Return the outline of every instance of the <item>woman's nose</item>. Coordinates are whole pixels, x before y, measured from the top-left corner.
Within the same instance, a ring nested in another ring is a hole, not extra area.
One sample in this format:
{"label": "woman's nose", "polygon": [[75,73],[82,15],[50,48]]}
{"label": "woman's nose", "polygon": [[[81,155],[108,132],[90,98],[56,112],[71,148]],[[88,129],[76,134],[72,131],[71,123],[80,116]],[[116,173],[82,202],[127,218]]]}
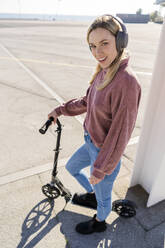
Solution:
{"label": "woman's nose", "polygon": [[98,47],[96,47],[96,55],[101,55],[102,54],[102,50],[100,46]]}

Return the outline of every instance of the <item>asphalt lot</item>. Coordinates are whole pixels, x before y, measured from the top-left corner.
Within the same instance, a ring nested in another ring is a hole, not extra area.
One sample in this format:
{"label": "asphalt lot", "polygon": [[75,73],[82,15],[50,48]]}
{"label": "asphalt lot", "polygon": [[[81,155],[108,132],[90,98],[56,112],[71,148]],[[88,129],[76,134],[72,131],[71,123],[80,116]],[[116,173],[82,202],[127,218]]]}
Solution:
{"label": "asphalt lot", "polygon": [[[11,228],[8,217],[3,216],[2,224],[5,225],[6,232],[3,237],[3,248],[14,248],[18,244],[20,228],[28,211],[33,208],[42,197],[40,192],[38,196],[32,191],[48,177],[50,172],[41,176],[39,175],[42,166],[51,164],[53,157],[53,151],[56,139],[52,127],[45,136],[40,135],[38,130],[47,118],[47,114],[61,102],[84,95],[88,86],[88,83],[96,64],[89,51],[86,41],[86,32],[89,23],[79,23],[24,21],[10,21],[0,20],[0,110],[1,114],[0,123],[0,173],[2,194],[1,201],[5,198],[1,210],[1,214],[3,214],[8,195],[12,194],[11,201],[15,202],[12,210],[8,209],[8,216],[12,219],[12,213],[17,212],[17,227],[15,231]],[[158,47],[161,25],[151,24],[127,24],[129,36],[129,44],[128,48],[130,55],[130,64],[137,75],[142,88],[142,98],[138,117],[132,138],[139,136],[146,105],[157,48]],[[82,124],[76,118],[62,117],[60,119],[64,126],[62,136],[62,150],[60,154],[61,170],[64,170],[64,164],[67,159],[83,142],[83,131]],[[127,147],[125,154],[126,158],[133,164],[136,150],[137,142]],[[18,214],[20,210],[19,203],[14,198],[15,191],[20,201],[26,201],[20,206],[24,211],[19,220]],[[25,178],[28,171],[34,176],[31,183],[28,177],[31,187],[29,190],[28,181],[24,182],[23,178]],[[52,247],[53,241],[48,245],[50,239],[46,239],[45,243],[39,243],[37,247]],[[9,232],[12,232],[12,242],[6,243]],[[25,191],[18,195],[20,188],[26,186]],[[28,197],[30,198],[30,191],[32,195],[32,199],[29,206]],[[64,247],[65,240],[63,240],[60,246],[54,247]],[[25,241],[18,247],[25,247]],[[24,200],[24,192],[29,196]],[[14,227],[14,222],[15,216],[11,223]],[[11,189],[10,185],[14,185],[14,190]],[[34,247],[30,242],[28,247]],[[131,171],[132,167],[127,169]],[[12,183],[16,180],[16,184]]]}
{"label": "asphalt lot", "polygon": [[[52,156],[51,152],[51,148],[54,143],[54,139],[49,133],[45,139],[38,134],[38,129],[43,123],[52,109],[59,104],[54,97],[35,80],[34,76],[41,80],[65,101],[85,94],[90,77],[95,67],[95,62],[90,53],[86,41],[86,32],[88,25],[87,23],[83,24],[36,22],[0,21],[0,59],[1,71],[0,75],[1,99],[1,130],[0,128],[1,142],[0,147],[1,155],[0,159],[1,167],[0,172],[2,176],[12,173],[51,161]],[[128,24],[127,26],[130,36],[129,49],[131,58],[130,63],[138,76],[143,90],[140,113],[138,118],[134,136],[139,135],[141,125],[151,78],[151,75],[160,33],[161,26],[152,24]],[[63,150],[61,157],[67,157],[82,143],[81,125],[73,118],[62,117],[61,120],[65,126],[63,137]],[[25,67],[19,66],[20,61]],[[70,137],[72,137],[72,143],[70,146]],[[29,71],[25,71],[28,67]]]}

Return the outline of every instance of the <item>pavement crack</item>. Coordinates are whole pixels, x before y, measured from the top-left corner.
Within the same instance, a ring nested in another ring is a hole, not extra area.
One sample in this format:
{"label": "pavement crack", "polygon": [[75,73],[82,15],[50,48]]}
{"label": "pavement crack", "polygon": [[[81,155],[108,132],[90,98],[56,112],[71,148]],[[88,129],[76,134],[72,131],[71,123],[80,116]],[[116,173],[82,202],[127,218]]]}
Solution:
{"label": "pavement crack", "polygon": [[31,95],[37,96],[48,100],[55,100],[55,98],[49,97],[47,97],[43,95],[37,93],[27,89],[15,86],[12,85],[6,82],[4,82],[0,81],[0,84],[7,87],[17,90],[27,93]]}
{"label": "pavement crack", "polygon": [[154,225],[150,228],[143,228],[147,230],[145,231],[148,232],[162,225],[163,223],[164,225],[165,220],[163,220],[158,224]]}
{"label": "pavement crack", "polygon": [[146,232],[148,231],[148,229],[144,227],[138,219],[138,218],[135,217],[135,219],[141,228]]}
{"label": "pavement crack", "polygon": [[123,156],[124,157],[130,161],[134,163],[134,160],[124,153]]}

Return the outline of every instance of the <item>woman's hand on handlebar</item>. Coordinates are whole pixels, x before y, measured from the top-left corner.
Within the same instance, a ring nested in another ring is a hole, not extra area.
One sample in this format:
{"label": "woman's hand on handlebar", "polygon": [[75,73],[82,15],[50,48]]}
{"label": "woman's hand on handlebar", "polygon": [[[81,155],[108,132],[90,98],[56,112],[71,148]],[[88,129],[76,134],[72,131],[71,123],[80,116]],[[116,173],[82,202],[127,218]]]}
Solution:
{"label": "woman's hand on handlebar", "polygon": [[51,116],[52,117],[54,118],[54,121],[53,121],[55,125],[58,117],[57,114],[55,110],[52,111],[52,112],[48,114],[48,118],[49,120]]}

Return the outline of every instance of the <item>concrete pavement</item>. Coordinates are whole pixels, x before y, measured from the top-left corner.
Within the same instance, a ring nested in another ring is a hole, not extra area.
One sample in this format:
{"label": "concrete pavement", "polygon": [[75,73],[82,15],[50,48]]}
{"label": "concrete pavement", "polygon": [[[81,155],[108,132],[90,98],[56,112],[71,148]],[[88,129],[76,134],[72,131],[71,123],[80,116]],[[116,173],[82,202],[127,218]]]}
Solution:
{"label": "concrete pavement", "polygon": [[[60,197],[50,203],[41,192],[41,186],[49,182],[51,170],[34,176],[28,177],[18,181],[1,186],[0,194],[1,200],[1,205],[0,209],[1,213],[1,247],[9,248],[12,247],[60,247],[58,248],[67,247],[116,247],[129,247],[160,248],[164,247],[165,215],[165,202],[162,202],[150,208],[146,208],[147,193],[139,186],[126,190],[129,176],[125,174],[125,168],[124,163],[114,187],[113,196],[113,200],[125,198],[125,190],[126,192],[126,198],[134,201],[138,207],[136,216],[129,219],[120,218],[115,212],[111,213],[107,220],[108,227],[105,233],[97,233],[90,235],[84,236],[76,233],[74,229],[77,223],[88,220],[96,212],[94,210],[81,207],[68,203],[65,210],[66,211],[62,211],[65,204],[64,198]],[[72,193],[77,192],[81,192],[82,190],[78,183],[67,173],[64,166],[60,166],[59,171],[59,176],[67,188],[70,188]],[[122,185],[120,184],[122,180]]]}
{"label": "concrete pavement", "polygon": [[[76,233],[74,229],[76,224],[89,219],[96,211],[68,203],[66,210],[62,211],[65,204],[64,200],[61,196],[50,204],[40,190],[43,184],[49,183],[50,179],[55,141],[53,128],[44,136],[40,135],[38,130],[47,117],[47,113],[60,103],[49,92],[40,85],[32,74],[33,73],[56,93],[65,100],[83,95],[87,88],[89,79],[95,64],[91,57],[83,39],[88,24],[77,24],[38,22],[0,21],[1,28],[0,33],[0,66],[1,70],[0,77],[0,109],[1,113],[0,128],[0,135],[1,139],[0,148],[0,197],[1,201],[0,208],[0,247],[5,248],[29,248],[36,247],[41,248],[45,247],[54,248],[82,248],[86,247],[95,248],[163,248],[165,231],[165,201],[161,202],[150,208],[146,208],[147,194],[139,185],[129,189],[129,184],[136,152],[137,143],[128,146],[125,151],[122,162],[122,167],[114,186],[113,193],[113,200],[126,198],[134,201],[138,205],[137,214],[134,218],[124,219],[112,212],[107,219],[108,227],[106,232],[84,236]],[[132,54],[131,64],[139,77],[143,92],[138,119],[132,138],[139,136],[151,78],[150,74],[152,70],[160,31],[160,26],[152,24],[140,25],[127,25],[131,35],[129,48]],[[60,119],[64,126],[61,143],[62,148],[58,165],[58,176],[62,181],[73,193],[82,190],[78,183],[71,177],[65,169],[65,162],[71,155],[83,142],[83,133],[82,125],[74,118],[61,117]],[[30,74],[24,68],[19,65],[20,60],[32,73]],[[7,49],[14,57],[10,56],[3,47]]]}

